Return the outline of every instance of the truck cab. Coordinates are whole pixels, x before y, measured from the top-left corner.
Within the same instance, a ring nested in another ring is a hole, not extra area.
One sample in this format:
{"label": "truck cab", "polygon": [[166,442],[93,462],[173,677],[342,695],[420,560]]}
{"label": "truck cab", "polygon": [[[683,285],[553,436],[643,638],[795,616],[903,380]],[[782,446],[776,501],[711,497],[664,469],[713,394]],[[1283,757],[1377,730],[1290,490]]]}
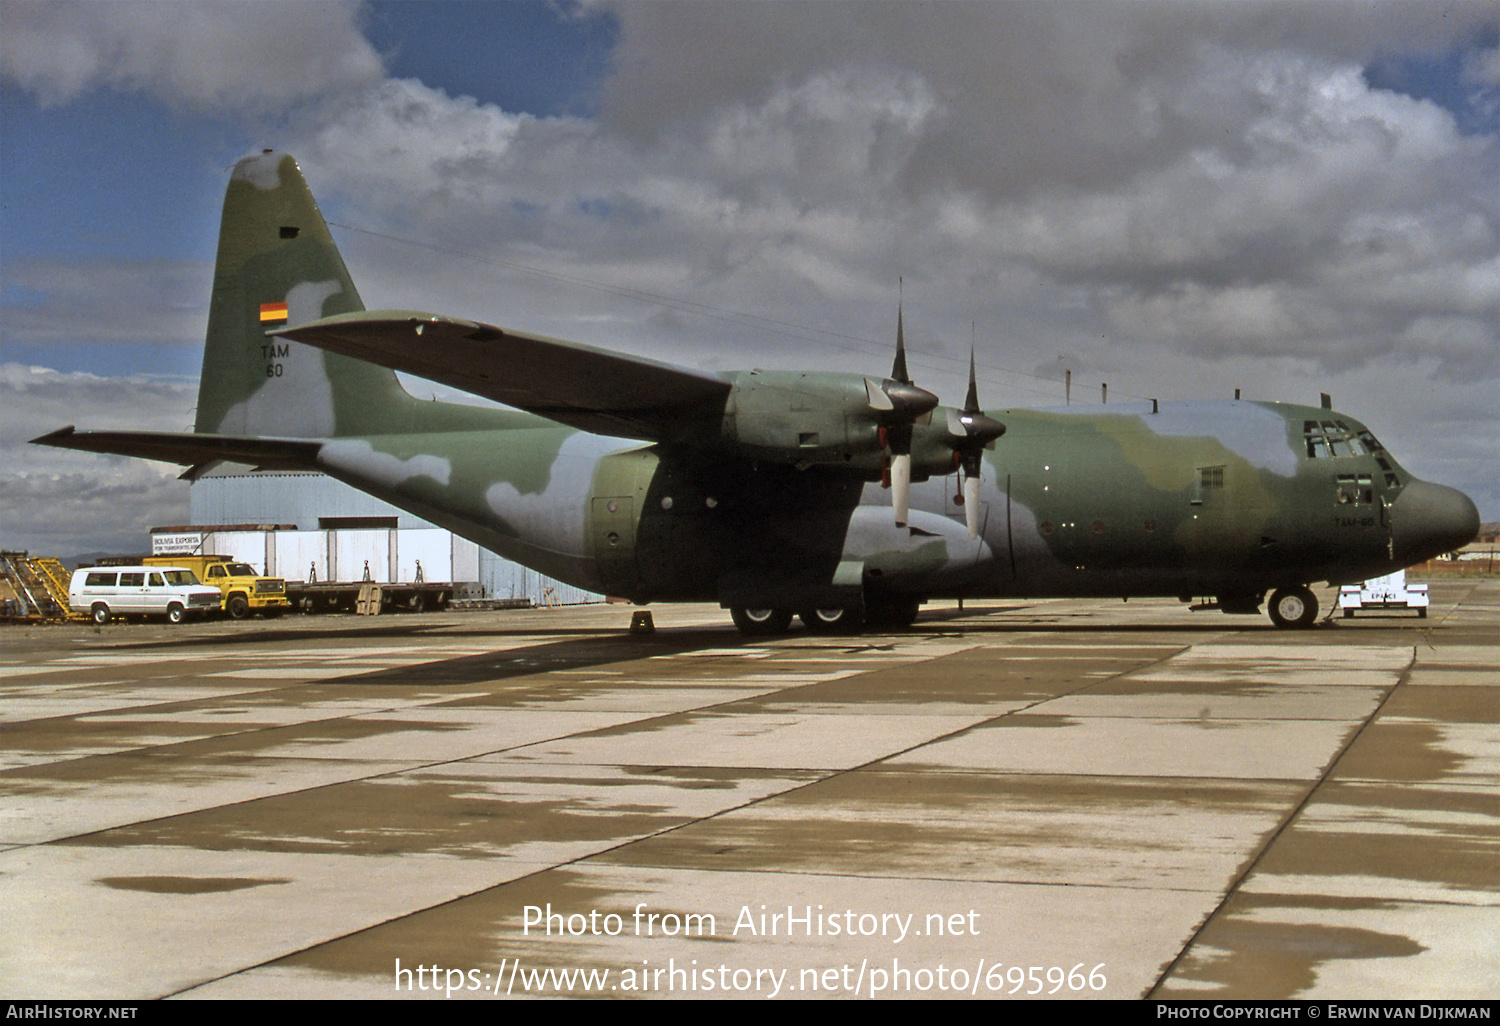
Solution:
{"label": "truck cab", "polygon": [[227,555],[173,555],[149,557],[142,561],[147,565],[160,564],[186,567],[193,570],[203,584],[217,589],[221,594],[221,607],[232,619],[243,619],[256,612],[269,617],[279,616],[290,609],[284,579],[258,575],[250,564],[238,561]]}

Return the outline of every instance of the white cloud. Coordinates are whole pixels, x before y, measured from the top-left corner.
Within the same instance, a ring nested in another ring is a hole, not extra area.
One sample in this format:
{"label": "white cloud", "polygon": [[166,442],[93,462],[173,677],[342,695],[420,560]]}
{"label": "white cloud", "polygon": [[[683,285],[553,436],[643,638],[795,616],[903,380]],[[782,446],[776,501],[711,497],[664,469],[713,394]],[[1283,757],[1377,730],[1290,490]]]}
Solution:
{"label": "white cloud", "polygon": [[147,260],[77,260],[9,258],[4,265],[4,290],[9,301],[0,307],[6,343],[30,346],[131,343],[200,346],[205,332],[212,268],[205,263],[196,261]]}
{"label": "white cloud", "polygon": [[1463,70],[1465,81],[1487,86],[1500,86],[1500,45],[1493,48],[1476,52],[1465,61]]}
{"label": "white cloud", "polygon": [[[988,110],[954,88],[947,65],[858,66],[847,51],[796,78],[790,69],[762,68],[760,88],[716,97],[715,90],[749,71],[736,63],[679,103],[683,121],[660,120],[650,137],[618,122],[519,116],[410,81],[389,81],[324,116],[294,144],[311,168],[358,201],[362,216],[468,252],[509,259],[581,278],[686,296],[707,291],[725,306],[747,310],[886,302],[896,276],[925,284],[927,300],[968,315],[984,312],[1008,280],[1048,280],[1093,300],[1103,330],[1212,357],[1240,351],[1306,357],[1332,370],[1375,358],[1436,356],[1444,373],[1494,372],[1472,345],[1420,345],[1408,329],[1417,318],[1482,318],[1499,306],[1500,207],[1491,193],[1496,139],[1460,136],[1450,114],[1430,103],[1369,88],[1356,65],[1281,49],[1255,51],[1201,38],[1164,68],[1131,75],[1094,69],[1080,26],[1062,24],[1032,40],[1063,81],[1043,97],[981,81],[979,91],[1005,101]],[[1089,130],[1105,87],[1129,93],[1127,118],[1149,136],[1151,145]],[[956,143],[967,134],[979,139],[996,169],[1030,167],[1026,181],[993,180],[971,187],[955,166],[978,155]],[[1057,115],[1047,132],[1066,141],[1039,141],[1033,100]],[[1083,172],[1053,176],[1055,157],[1089,165]],[[986,7],[969,18],[976,35],[998,17]],[[1017,134],[994,134],[991,122],[1011,118]],[[976,60],[972,42],[952,60]]]}
{"label": "white cloud", "polygon": [[5,548],[66,556],[88,551],[141,552],[148,543],[146,527],[187,521],[187,484],[176,479],[182,468],[141,460],[96,455],[28,444],[29,439],[71,423],[91,429],[190,431],[197,383],[149,377],[114,378],[8,363],[0,365],[0,524]]}
{"label": "white cloud", "polygon": [[302,99],[377,80],[383,73],[382,61],[359,30],[356,2],[274,3],[227,0],[220,2],[77,2],[50,0],[43,2],[7,2],[0,9],[0,76],[34,93],[44,104],[62,104],[100,86],[146,93],[173,107],[240,113],[274,112]]}

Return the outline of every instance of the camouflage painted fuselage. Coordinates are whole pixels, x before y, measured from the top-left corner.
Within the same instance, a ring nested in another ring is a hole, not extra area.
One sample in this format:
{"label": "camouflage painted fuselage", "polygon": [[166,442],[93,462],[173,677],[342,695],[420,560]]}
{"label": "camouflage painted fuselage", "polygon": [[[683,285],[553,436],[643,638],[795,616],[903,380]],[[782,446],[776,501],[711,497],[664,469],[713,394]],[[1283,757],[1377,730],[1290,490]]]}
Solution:
{"label": "camouflage painted fuselage", "polygon": [[1052,411],[1009,410],[998,414],[1009,430],[985,457],[980,538],[968,537],[955,473],[916,484],[909,527],[895,527],[884,489],[834,470],[794,467],[591,435],[542,421],[485,431],[382,435],[336,439],[323,445],[318,461],[328,473],[570,584],[642,601],[711,600],[755,606],[793,590],[800,594],[855,583],[880,592],[913,596],[1240,596],[1311,581],[1359,581],[1433,553],[1398,529],[1409,476],[1385,450],[1309,456],[1309,425],[1325,424],[1347,451],[1365,427],[1346,416],[1311,407],[1234,402]]}

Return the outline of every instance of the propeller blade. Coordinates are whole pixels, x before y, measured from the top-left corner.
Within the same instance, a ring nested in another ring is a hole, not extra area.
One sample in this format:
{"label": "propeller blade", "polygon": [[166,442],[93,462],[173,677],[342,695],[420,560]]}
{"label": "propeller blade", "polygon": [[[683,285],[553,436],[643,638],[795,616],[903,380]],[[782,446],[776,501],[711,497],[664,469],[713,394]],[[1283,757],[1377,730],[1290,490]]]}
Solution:
{"label": "propeller blade", "polygon": [[971,354],[968,385],[964,409],[964,413],[977,414],[982,413],[977,396],[977,381],[975,363],[975,352],[971,344]]}
{"label": "propeller blade", "polygon": [[867,395],[871,408],[876,411],[880,442],[887,454],[881,482],[891,488],[895,526],[904,528],[908,524],[912,470],[913,425],[930,423],[931,413],[939,404],[938,396],[913,384],[908,372],[904,339],[904,304],[898,303],[897,346],[891,376],[876,387],[871,379],[865,379]]}
{"label": "propeller blade", "polygon": [[962,411],[949,410],[947,416],[950,442],[956,453],[965,456],[987,446],[1005,433],[1005,425],[985,415],[980,407],[978,399],[974,349],[971,345],[969,376],[966,398]]}
{"label": "propeller blade", "polygon": [[909,453],[893,455],[891,459],[891,479],[892,501],[895,523],[897,527],[905,527],[908,521],[911,478],[911,457]]}
{"label": "propeller blade", "polygon": [[908,385],[912,383],[907,370],[906,356],[904,342],[903,312],[898,304],[898,316],[897,349],[892,371],[891,378],[899,383]]}
{"label": "propeller blade", "polygon": [[970,537],[975,538],[979,537],[980,494],[980,487],[981,483],[979,475],[966,476],[963,483],[964,505],[967,528]]}

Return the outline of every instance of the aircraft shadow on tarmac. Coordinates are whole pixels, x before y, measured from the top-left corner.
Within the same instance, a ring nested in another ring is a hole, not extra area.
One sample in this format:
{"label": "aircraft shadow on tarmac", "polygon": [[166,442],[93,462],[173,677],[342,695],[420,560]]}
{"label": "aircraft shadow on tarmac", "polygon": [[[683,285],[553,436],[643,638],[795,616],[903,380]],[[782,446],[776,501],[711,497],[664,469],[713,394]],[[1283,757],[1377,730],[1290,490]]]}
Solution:
{"label": "aircraft shadow on tarmac", "polygon": [[[121,644],[118,649],[152,650],[244,645],[287,645],[291,653],[312,642],[335,640],[364,643],[428,637],[449,640],[516,637],[556,638],[542,643],[343,676],[327,683],[343,685],[464,686],[547,672],[578,669],[703,650],[764,647],[766,639],[743,638],[727,623],[722,627],[666,627],[648,635],[631,635],[621,626],[618,630],[574,627],[531,629],[455,628],[449,623],[386,623],[357,626],[321,627],[213,634]],[[814,636],[822,647],[847,652],[894,648],[899,639],[1045,633],[1063,635],[1095,634],[1138,635],[1163,633],[1220,635],[1233,626],[1217,621],[1108,624],[1089,613],[1050,613],[1025,605],[931,610],[916,624],[897,635],[840,636],[793,633],[785,638],[802,641],[799,650]],[[1271,624],[1245,623],[1254,635],[1277,633]],[[1004,621],[974,619],[1010,613]],[[1320,635],[1337,626],[1330,620],[1321,625]]]}

